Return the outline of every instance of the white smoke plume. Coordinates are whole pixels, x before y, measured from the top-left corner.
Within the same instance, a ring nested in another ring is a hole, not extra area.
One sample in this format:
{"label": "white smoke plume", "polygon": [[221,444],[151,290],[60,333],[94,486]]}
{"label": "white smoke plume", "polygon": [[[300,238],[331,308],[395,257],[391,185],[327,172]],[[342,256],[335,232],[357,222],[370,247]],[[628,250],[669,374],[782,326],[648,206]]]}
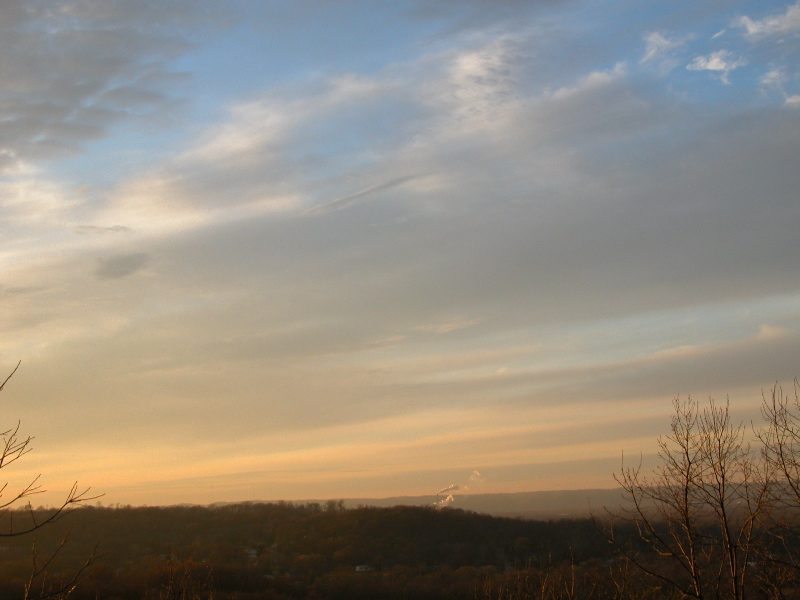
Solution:
{"label": "white smoke plume", "polygon": [[[451,505],[455,500],[454,496],[451,492],[459,491],[468,492],[470,489],[470,485],[478,485],[484,482],[486,480],[479,471],[473,470],[468,479],[468,483],[463,485],[453,484],[437,492],[437,499],[437,501],[432,505],[437,508],[443,508]],[[438,498],[438,497],[444,494],[449,494],[444,498]]]}
{"label": "white smoke plume", "polygon": [[453,503],[455,497],[451,494],[446,497],[446,498],[439,500],[432,505],[438,509],[446,507]]}

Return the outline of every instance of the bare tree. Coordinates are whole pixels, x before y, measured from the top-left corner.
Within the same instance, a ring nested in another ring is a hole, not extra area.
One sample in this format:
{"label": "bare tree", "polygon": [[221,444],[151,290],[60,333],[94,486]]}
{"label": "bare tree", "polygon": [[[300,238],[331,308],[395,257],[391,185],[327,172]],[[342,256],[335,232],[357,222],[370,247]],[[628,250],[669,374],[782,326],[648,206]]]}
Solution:
{"label": "bare tree", "polygon": [[635,544],[622,544],[613,526],[606,530],[609,539],[639,568],[657,581],[684,596],[699,599],[744,600],[752,578],[751,569],[757,558],[759,523],[770,507],[769,478],[758,455],[745,440],[745,428],[731,422],[728,403],[720,405],[711,400],[703,408],[690,399],[675,399],[670,435],[658,439],[659,464],[651,475],[643,475],[641,462],[636,466],[623,466],[615,477],[631,507],[613,516],[634,525],[636,533]]}
{"label": "bare tree", "polygon": [[765,460],[775,471],[782,482],[780,494],[776,499],[784,507],[800,508],[800,383],[795,378],[793,398],[775,383],[769,395],[762,393],[762,414],[766,422],[765,427],[757,434],[763,445],[763,455]]}
{"label": "bare tree", "polygon": [[[100,497],[100,495],[90,495],[90,488],[79,488],[77,482],[73,484],[62,502],[42,516],[34,510],[30,502],[31,497],[46,492],[39,482],[40,474],[19,490],[9,494],[7,482],[0,485],[0,537],[15,537],[34,533],[42,528],[55,523],[74,508]],[[24,586],[24,600],[37,600],[66,598],[72,593],[82,576],[94,561],[94,553],[89,557],[77,572],[66,578],[53,578],[48,575],[48,570],[69,539],[67,534],[56,548],[42,557],[37,550],[34,539],[32,550],[32,565],[30,574]],[[0,433],[0,469],[7,467],[31,451],[32,436],[20,436],[20,422],[14,426]],[[0,392],[16,372],[20,365],[21,360],[0,385]],[[19,503],[27,501],[26,511],[21,515],[18,510]]]}
{"label": "bare tree", "polygon": [[774,543],[770,555],[773,562],[794,572],[795,576],[800,567],[800,492],[800,384],[795,378],[793,394],[788,394],[776,383],[768,394],[762,392],[762,414],[766,424],[757,434],[762,444],[762,452],[764,460],[774,471],[777,479],[771,490],[774,503],[776,507],[769,532]]}

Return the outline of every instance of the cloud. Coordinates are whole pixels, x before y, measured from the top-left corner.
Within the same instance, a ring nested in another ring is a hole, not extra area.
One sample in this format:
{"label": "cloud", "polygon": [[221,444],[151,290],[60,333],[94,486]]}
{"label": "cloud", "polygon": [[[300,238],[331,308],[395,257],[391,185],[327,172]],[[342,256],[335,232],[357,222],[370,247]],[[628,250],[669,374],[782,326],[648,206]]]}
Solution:
{"label": "cloud", "polygon": [[470,327],[478,323],[478,319],[456,319],[454,320],[438,323],[429,324],[415,327],[414,330],[439,334],[445,334]]}
{"label": "cloud", "polygon": [[769,37],[783,36],[800,33],[800,1],[788,6],[784,13],[766,17],[762,19],[753,19],[747,16],[740,17],[735,23],[735,25],[744,29],[745,36],[754,41]]}
{"label": "cloud", "polygon": [[784,69],[773,68],[762,76],[760,80],[760,83],[762,87],[777,89],[783,91],[784,85],[787,81],[788,77]]}
{"label": "cloud", "polygon": [[94,272],[95,276],[100,280],[119,279],[126,277],[142,269],[149,262],[149,256],[144,253],[133,253],[98,259],[98,265]]}
{"label": "cloud", "polygon": [[[667,399],[676,395],[689,393],[697,396],[755,389],[769,385],[776,380],[787,381],[794,377],[793,357],[800,349],[800,337],[797,332],[773,327],[763,327],[753,335],[718,343],[688,344],[640,354],[616,361],[593,357],[573,365],[544,366],[545,353],[532,355],[527,367],[520,367],[500,378],[486,376],[486,370],[475,364],[468,368],[454,369],[448,374],[446,369],[437,370],[438,363],[431,364],[429,372],[433,377],[427,378],[421,373],[409,373],[405,381],[418,380],[413,393],[428,399],[437,393],[460,398],[461,406],[467,406],[491,390],[497,400],[524,406],[572,406],[576,401],[598,403],[598,407],[607,406],[610,398],[617,403],[632,401],[644,402],[655,398]],[[547,354],[551,356],[562,351],[560,347],[552,347]]]}
{"label": "cloud", "polygon": [[128,227],[119,225],[107,226],[88,225],[84,224],[85,225],[79,225],[74,228],[75,233],[82,235],[100,235],[107,234],[130,233],[132,230]]}
{"label": "cloud", "polygon": [[732,52],[724,49],[715,51],[707,55],[695,57],[686,67],[688,70],[699,71],[706,70],[718,73],[718,77],[722,83],[726,84],[730,83],[728,76],[730,72],[747,64],[746,60],[737,56]]}
{"label": "cloud", "polygon": [[565,86],[558,89],[551,95],[555,98],[563,98],[572,96],[590,91],[604,88],[617,81],[625,77],[628,72],[627,66],[623,61],[615,65],[613,69],[593,71],[581,77],[576,85],[569,86]]}
{"label": "cloud", "polygon": [[447,90],[454,102],[455,110],[470,118],[476,114],[489,117],[515,96],[516,79],[514,66],[517,62],[519,38],[513,35],[498,36],[498,37],[480,45],[476,48],[464,50],[454,55],[448,66],[448,75],[449,85]]}
{"label": "cloud", "polygon": [[687,39],[686,37],[672,39],[665,37],[661,32],[653,31],[645,34],[644,39],[646,43],[645,53],[639,61],[641,63],[657,60],[662,61],[662,70],[671,70],[674,66],[674,62],[671,58],[673,51],[682,46],[686,43]]}
{"label": "cloud", "polygon": [[[346,352],[410,331],[421,323],[450,324],[454,314],[473,315],[482,322],[531,323],[675,305],[690,296],[706,302],[726,296],[728,284],[742,290],[774,285],[790,256],[780,244],[797,244],[786,230],[792,214],[793,170],[788,163],[791,131],[774,138],[777,122],[753,117],[745,123],[686,104],[670,108],[637,82],[626,65],[576,75],[570,84],[537,95],[500,68],[503,44],[486,44],[485,52],[470,42],[463,56],[491,56],[491,60],[466,59],[456,51],[426,58],[424,74],[418,61],[359,78],[324,77],[299,101],[294,92],[272,93],[241,104],[199,139],[205,141],[168,163],[157,177],[144,177],[119,189],[131,212],[112,214],[101,220],[151,228],[185,213],[203,215],[203,219],[179,221],[158,243],[158,254],[172,256],[174,269],[165,276],[194,289],[210,286],[272,299],[272,306],[255,309],[262,322],[291,318],[298,326],[254,336],[251,324],[227,333],[231,340],[246,340],[247,354]],[[418,116],[388,140],[365,137],[381,121],[349,119],[391,99]],[[287,156],[300,156],[311,131],[333,144],[337,152],[314,157],[316,180],[306,178],[292,161],[276,172]],[[734,242],[731,234],[743,227],[761,242],[753,246]],[[306,208],[332,196],[338,199],[314,212],[316,219],[297,219]],[[274,212],[254,210],[259,197],[268,203],[291,198]],[[596,288],[609,301],[591,304],[580,291]],[[773,195],[763,200],[760,174],[768,172]],[[136,222],[123,217],[143,209],[152,210]],[[750,287],[732,284],[741,276],[761,283]],[[472,93],[450,94],[466,81]],[[366,202],[366,198],[390,193],[383,202]],[[484,100],[496,93],[503,100],[494,106]],[[347,146],[341,138],[362,140],[364,145]],[[406,172],[426,174],[407,179]]]}
{"label": "cloud", "polygon": [[[346,206],[372,193],[388,190],[411,180],[408,173],[379,173],[378,186],[365,186],[360,180],[355,183],[362,191],[352,194],[353,181],[343,173],[342,165],[352,161],[368,165],[374,161],[365,150],[352,148],[372,135],[377,123],[384,119],[392,120],[391,111],[403,102],[392,97],[404,98],[393,79],[336,75],[332,77],[313,77],[303,95],[297,88],[261,94],[251,100],[234,104],[223,121],[208,127],[185,150],[152,170],[122,183],[112,194],[103,220],[135,226],[137,230],[166,233],[229,220],[240,220],[262,215],[296,214],[337,197],[323,212]],[[320,180],[305,177],[309,170],[328,173]],[[339,154],[330,154],[326,148],[331,145],[339,147]],[[388,124],[381,129],[392,130]]]}
{"label": "cloud", "polygon": [[[631,412],[662,410],[675,392],[752,388],[792,374],[797,353],[798,223],[796,114],[745,90],[709,85],[702,102],[681,89],[686,69],[652,78],[661,61],[698,54],[693,65],[727,80],[741,55],[713,53],[699,35],[690,55],[675,21],[654,22],[649,12],[610,41],[605,26],[568,11],[521,23],[492,19],[488,3],[481,3],[481,24],[420,38],[389,57],[370,55],[369,64],[296,69],[276,85],[271,62],[257,88],[228,96],[188,129],[173,130],[171,150],[159,147],[147,165],[124,163],[124,173],[90,189],[71,182],[68,169],[17,162],[2,182],[3,264],[3,355],[25,358],[23,418],[48,410],[41,438],[63,441],[80,428],[86,413],[72,410],[78,401],[110,430],[90,429],[87,444],[115,445],[123,462],[144,437],[160,442],[159,453],[182,457],[150,479],[180,477],[182,469],[202,471],[212,454],[233,457],[213,466],[220,473],[252,469],[264,483],[299,466],[330,482],[345,469],[378,471],[377,455],[391,427],[393,470],[401,471],[418,457],[447,456],[447,470],[573,458],[583,450],[602,453],[632,431]],[[140,78],[113,88],[99,75],[97,102],[114,114],[93,113],[86,131],[50,128],[52,138],[92,150],[88,135],[107,135],[119,121],[166,110],[175,88]],[[761,88],[787,85],[791,65],[778,61],[762,67]],[[226,439],[224,454],[175,447],[211,439]],[[155,74],[169,78],[170,50],[155,44]],[[119,58],[122,69],[144,69],[141,47]],[[165,33],[183,43],[181,19],[176,17]],[[428,492],[453,479],[448,475],[426,483]],[[45,69],[28,82],[48,87]],[[75,64],[75,78],[93,62]],[[455,430],[444,439],[441,422]],[[587,445],[563,443],[574,435]]]}
{"label": "cloud", "polygon": [[311,215],[346,208],[360,201],[369,196],[404,184],[418,177],[411,175],[406,175],[367,188],[358,192],[320,204],[308,210],[305,214]]}
{"label": "cloud", "polygon": [[786,86],[792,79],[783,68],[772,68],[760,78],[760,85],[765,91],[769,90],[776,91],[784,98],[785,105],[791,107],[797,104],[799,96],[787,93]]}
{"label": "cloud", "polygon": [[[436,177],[420,155],[413,156],[415,139],[424,143],[435,135],[448,138],[491,130],[492,118],[505,119],[516,89],[512,67],[521,37],[502,34],[482,43],[466,42],[467,48],[392,66],[370,76],[350,74],[316,75],[298,86],[270,91],[230,106],[227,118],[200,134],[187,149],[150,172],[119,185],[101,219],[121,223],[141,231],[199,226],[212,220],[248,218],[260,214],[323,214],[359,203],[365,198],[391,190],[393,198],[413,196],[415,186],[424,186]],[[305,177],[309,169],[326,175],[320,179]],[[369,180],[383,183],[364,185]]]}
{"label": "cloud", "polygon": [[29,294],[34,293],[41,290],[41,288],[29,287],[8,287],[0,285],[0,294],[11,297],[12,296],[25,295]]}
{"label": "cloud", "polygon": [[8,228],[7,235],[22,237],[28,233],[26,226],[40,228],[61,227],[73,210],[81,205],[80,195],[63,183],[49,178],[38,168],[32,165],[17,163],[13,169],[9,169],[0,180],[0,219],[15,225]]}
{"label": "cloud", "polygon": [[[106,136],[113,125],[122,121],[146,121],[159,118],[175,101],[168,91],[182,76],[171,72],[168,65],[191,47],[185,36],[188,24],[185,9],[194,7],[194,3],[176,2],[168,6],[136,0],[124,3],[105,3],[94,0],[56,0],[44,4],[10,0],[0,7],[0,53],[4,57],[0,73],[4,84],[0,93],[0,171],[5,171],[20,163],[65,157],[79,152],[88,142]],[[194,27],[212,12],[200,1]]]}

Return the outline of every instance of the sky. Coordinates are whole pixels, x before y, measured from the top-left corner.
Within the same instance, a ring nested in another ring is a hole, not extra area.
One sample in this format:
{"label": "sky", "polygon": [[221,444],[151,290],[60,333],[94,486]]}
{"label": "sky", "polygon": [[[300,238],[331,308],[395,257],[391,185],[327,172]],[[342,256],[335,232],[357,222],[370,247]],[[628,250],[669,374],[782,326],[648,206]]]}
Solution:
{"label": "sky", "polygon": [[651,457],[657,437],[668,432],[673,397],[727,399],[742,423],[757,422],[761,391],[800,376],[800,2],[708,0],[415,0],[377,1],[261,0],[8,0],[0,8],[0,370],[20,368],[1,393],[0,422],[34,436],[33,451],[0,473],[13,487],[40,473],[47,492],[34,502],[55,502],[75,480],[113,504],[159,504],[429,495],[453,484],[466,493],[614,487],[622,455]]}

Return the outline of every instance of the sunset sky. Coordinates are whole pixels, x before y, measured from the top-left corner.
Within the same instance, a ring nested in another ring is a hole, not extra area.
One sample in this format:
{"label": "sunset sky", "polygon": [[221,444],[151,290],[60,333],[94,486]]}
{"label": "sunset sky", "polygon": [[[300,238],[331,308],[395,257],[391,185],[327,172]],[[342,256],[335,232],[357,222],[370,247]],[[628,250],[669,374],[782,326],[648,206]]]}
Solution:
{"label": "sunset sky", "polygon": [[0,5],[0,378],[23,362],[0,396],[0,423],[36,437],[33,452],[0,473],[14,484],[39,473],[54,502],[75,479],[104,495],[103,503],[151,504],[432,494],[454,483],[470,493],[611,487],[622,455],[652,454],[656,436],[667,432],[672,397],[729,398],[738,419],[756,419],[762,390],[800,375],[800,1],[669,0],[399,0],[395,1],[9,0]]}

